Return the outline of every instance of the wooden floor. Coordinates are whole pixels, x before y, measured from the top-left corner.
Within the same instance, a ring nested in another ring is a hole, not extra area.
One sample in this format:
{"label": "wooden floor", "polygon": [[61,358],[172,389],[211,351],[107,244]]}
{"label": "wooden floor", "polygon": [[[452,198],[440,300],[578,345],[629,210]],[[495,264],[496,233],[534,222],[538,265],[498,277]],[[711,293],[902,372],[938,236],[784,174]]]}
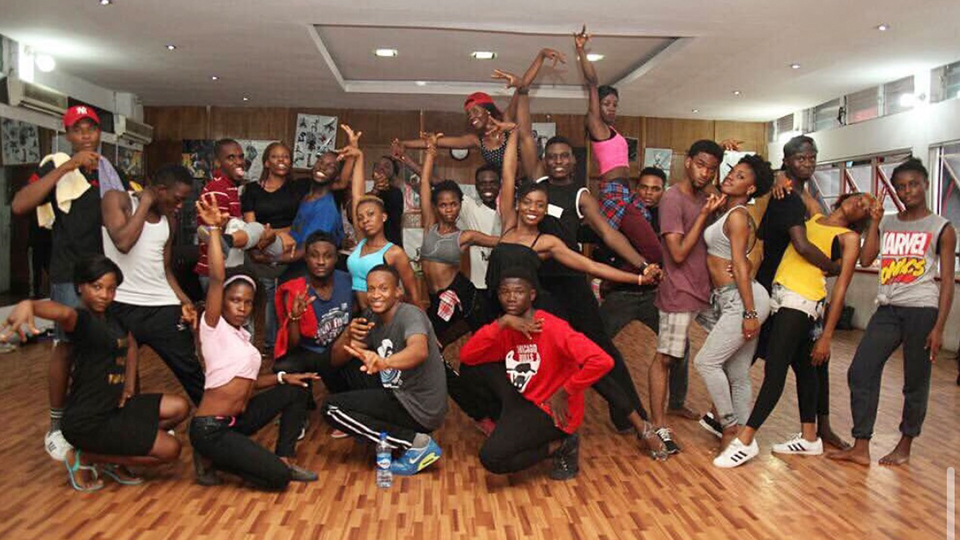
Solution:
{"label": "wooden floor", "polygon": [[[375,487],[372,450],[348,440],[333,440],[313,412],[307,439],[298,447],[301,462],[320,473],[320,482],[294,485],[283,494],[259,493],[232,481],[216,489],[192,484],[189,448],[183,425],[177,433],[186,446],[178,464],[153,472],[145,486],[125,487],[108,482],[105,490],[79,495],[68,486],[64,465],[52,462],[41,447],[47,421],[46,377],[48,342],[0,356],[0,526],[0,539],[158,539],[163,538],[376,539],[525,538],[559,539],[654,538],[687,539],[871,538],[914,539],[946,537],[946,468],[960,465],[960,388],[955,385],[957,365],[951,354],[934,367],[930,406],[923,436],[915,443],[912,463],[899,469],[836,464],[821,457],[774,458],[768,448],[798,430],[795,388],[791,375],[784,398],[760,434],[761,456],[737,470],[718,470],[710,464],[717,440],[690,421],[675,420],[677,436],[686,451],[660,464],[640,454],[631,438],[613,433],[603,403],[594,393],[588,397],[588,413],[582,429],[581,473],[575,480],[559,484],[546,478],[546,466],[505,478],[485,473],[476,457],[482,438],[464,415],[454,407],[437,435],[444,457],[424,475],[396,480],[392,490],[381,491]],[[896,443],[901,401],[902,370],[899,355],[888,364],[873,449],[875,460]],[[839,332],[832,362],[832,402],[834,423],[842,435],[849,436],[850,416],[845,371],[861,332]],[[646,400],[646,368],[652,356],[653,334],[634,322],[617,339]],[[178,384],[151,351],[142,360],[143,390],[179,392]],[[705,388],[693,369],[688,404],[697,409],[709,406]],[[271,444],[277,431],[271,425],[257,439]],[[754,392],[759,388],[762,366],[753,368]]]}

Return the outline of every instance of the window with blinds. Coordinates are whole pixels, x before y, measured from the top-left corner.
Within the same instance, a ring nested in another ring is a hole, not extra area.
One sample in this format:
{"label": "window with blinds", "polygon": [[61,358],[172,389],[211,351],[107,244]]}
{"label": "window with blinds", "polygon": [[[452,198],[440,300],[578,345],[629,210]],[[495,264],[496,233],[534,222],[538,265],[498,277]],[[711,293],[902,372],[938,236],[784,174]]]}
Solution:
{"label": "window with blinds", "polygon": [[884,115],[894,114],[912,109],[916,104],[916,100],[914,94],[914,77],[910,76],[896,81],[885,84],[883,86]]}
{"label": "window with blinds", "polygon": [[879,117],[879,87],[872,87],[846,96],[846,116],[847,124],[851,124]]}

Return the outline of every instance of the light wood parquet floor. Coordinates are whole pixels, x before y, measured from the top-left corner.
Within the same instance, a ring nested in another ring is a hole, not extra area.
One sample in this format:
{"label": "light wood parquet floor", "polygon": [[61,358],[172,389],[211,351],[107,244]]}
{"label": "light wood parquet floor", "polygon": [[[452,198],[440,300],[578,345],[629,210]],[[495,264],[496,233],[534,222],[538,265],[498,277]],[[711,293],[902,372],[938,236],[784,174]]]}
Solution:
{"label": "light wood parquet floor", "polygon": [[[256,492],[231,479],[218,489],[192,484],[191,451],[182,425],[177,434],[186,445],[179,463],[152,472],[143,486],[125,487],[110,482],[99,492],[79,495],[68,486],[64,465],[52,462],[41,447],[47,423],[46,368],[49,343],[40,343],[0,357],[0,539],[78,539],[144,540],[174,538],[207,539],[488,539],[695,539],[864,538],[919,539],[946,537],[946,469],[960,464],[960,388],[955,385],[957,365],[950,354],[935,365],[928,418],[910,464],[899,469],[836,464],[821,457],[775,457],[769,447],[798,431],[795,387],[791,375],[782,401],[759,436],[761,456],[736,470],[718,470],[711,465],[716,440],[692,421],[673,419],[677,437],[686,450],[664,463],[656,463],[639,453],[632,438],[613,433],[603,401],[591,392],[582,436],[580,477],[560,484],[546,478],[547,465],[507,478],[485,473],[476,456],[483,437],[455,406],[437,435],[444,458],[420,476],[396,479],[390,491],[375,487],[372,448],[329,437],[329,429],[312,413],[309,434],[298,450],[302,464],[321,473],[319,483],[293,485],[281,494]],[[902,361],[898,353],[887,365],[873,450],[875,461],[896,443],[901,401]],[[831,369],[833,421],[839,433],[849,437],[850,415],[845,373],[861,332],[838,332]],[[616,338],[646,401],[646,368],[653,355],[654,334],[633,322]],[[144,391],[181,392],[173,376],[153,353],[144,348],[141,372]],[[688,404],[698,410],[710,406],[698,374],[691,368]],[[277,430],[270,426],[257,439],[271,446]],[[754,394],[762,378],[762,363],[753,367]],[[693,347],[698,348],[704,336],[698,332]]]}

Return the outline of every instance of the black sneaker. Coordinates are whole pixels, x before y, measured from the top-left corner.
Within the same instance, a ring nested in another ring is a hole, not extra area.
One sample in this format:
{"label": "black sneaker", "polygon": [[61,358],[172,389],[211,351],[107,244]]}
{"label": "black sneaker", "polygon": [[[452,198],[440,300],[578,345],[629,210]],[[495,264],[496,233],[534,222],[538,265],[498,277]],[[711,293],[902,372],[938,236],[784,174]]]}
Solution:
{"label": "black sneaker", "polygon": [[666,448],[668,454],[676,454],[681,451],[680,447],[672,440],[672,431],[666,427],[660,427],[656,432]]}
{"label": "black sneaker", "polygon": [[562,441],[560,447],[553,453],[553,467],[549,475],[552,480],[564,481],[576,477],[579,471],[579,435],[575,433],[568,436]]}
{"label": "black sneaker", "polygon": [[718,438],[722,438],[723,427],[716,419],[711,412],[708,412],[703,415],[699,421],[699,425]]}
{"label": "black sneaker", "polygon": [[288,465],[291,473],[291,480],[299,482],[312,482],[318,480],[318,475],[317,473],[300,467],[296,465]]}

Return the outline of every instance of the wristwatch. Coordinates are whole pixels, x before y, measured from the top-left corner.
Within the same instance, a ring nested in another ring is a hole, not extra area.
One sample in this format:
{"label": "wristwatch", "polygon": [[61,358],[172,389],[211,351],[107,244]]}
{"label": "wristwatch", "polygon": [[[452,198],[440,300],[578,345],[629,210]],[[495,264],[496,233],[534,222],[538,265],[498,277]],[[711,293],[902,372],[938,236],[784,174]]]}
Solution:
{"label": "wristwatch", "polygon": [[758,314],[756,310],[744,310],[742,316],[743,319],[758,319]]}

